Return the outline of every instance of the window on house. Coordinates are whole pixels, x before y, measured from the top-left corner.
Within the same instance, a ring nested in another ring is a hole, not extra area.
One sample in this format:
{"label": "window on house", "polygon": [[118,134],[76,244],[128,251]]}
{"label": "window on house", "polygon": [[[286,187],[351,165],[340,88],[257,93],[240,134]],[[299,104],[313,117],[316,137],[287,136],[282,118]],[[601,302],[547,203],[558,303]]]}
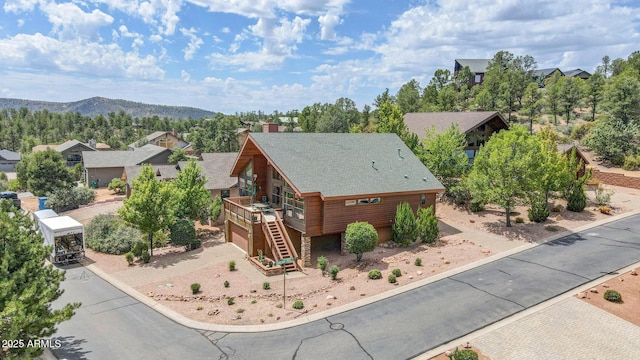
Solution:
{"label": "window on house", "polygon": [[289,217],[297,220],[304,221],[304,199],[295,197],[293,193],[285,191],[285,195],[284,204],[285,215]]}
{"label": "window on house", "polygon": [[221,190],[220,195],[221,199],[228,198],[230,195],[230,190]]}
{"label": "window on house", "polygon": [[282,178],[280,174],[274,169],[272,167],[272,178],[275,180],[282,180]]}
{"label": "window on house", "polygon": [[482,80],[482,75],[475,75],[474,80],[475,83],[480,83]]}
{"label": "window on house", "polygon": [[369,203],[369,199],[358,199],[358,205],[370,204]]}
{"label": "window on house", "polygon": [[345,200],[345,206],[354,206],[358,203],[357,202],[356,200]]}
{"label": "window on house", "polygon": [[426,194],[421,194],[421,205],[426,205]]}
{"label": "window on house", "polygon": [[281,186],[274,185],[272,189],[272,193],[271,202],[274,205],[278,205],[279,207],[282,203],[282,190]]}
{"label": "window on house", "polygon": [[381,203],[381,198],[379,197],[375,197],[377,198],[370,198],[369,201],[371,204],[377,204]]}

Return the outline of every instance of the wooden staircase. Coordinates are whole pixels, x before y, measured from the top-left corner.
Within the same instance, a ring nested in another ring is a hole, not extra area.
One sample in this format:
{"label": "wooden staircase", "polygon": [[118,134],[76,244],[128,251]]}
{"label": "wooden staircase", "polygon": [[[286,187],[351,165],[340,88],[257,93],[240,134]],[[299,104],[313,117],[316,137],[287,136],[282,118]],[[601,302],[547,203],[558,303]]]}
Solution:
{"label": "wooden staircase", "polygon": [[296,261],[283,265],[286,272],[289,272],[298,270],[297,260],[298,256],[296,251],[292,244],[287,232],[282,221],[276,213],[276,220],[270,221],[263,221],[262,226],[267,242],[270,248],[275,261],[290,258],[295,258]]}

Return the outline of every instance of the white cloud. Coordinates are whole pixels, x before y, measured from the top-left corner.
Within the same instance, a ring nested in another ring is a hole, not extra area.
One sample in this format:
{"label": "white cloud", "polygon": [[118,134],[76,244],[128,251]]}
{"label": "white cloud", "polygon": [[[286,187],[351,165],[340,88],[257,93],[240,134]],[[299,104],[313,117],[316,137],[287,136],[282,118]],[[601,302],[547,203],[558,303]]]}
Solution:
{"label": "white cloud", "polygon": [[320,39],[323,40],[335,40],[336,36],[335,27],[343,22],[341,21],[339,16],[331,11],[329,11],[324,15],[319,17],[318,21],[320,25],[321,32]]}
{"label": "white cloud", "polygon": [[230,33],[230,28],[228,27],[223,27],[221,30],[221,32],[226,34]]}
{"label": "white cloud", "polygon": [[141,56],[136,52],[125,52],[115,44],[104,45],[92,42],[83,42],[75,40],[69,41],[62,41],[37,33],[33,35],[19,34],[14,37],[0,40],[0,65],[13,67],[35,69],[48,69],[74,73],[89,74],[97,76],[110,76],[149,79],[160,79],[164,77],[164,71],[158,66],[155,58],[149,55]]}
{"label": "white cloud", "polygon": [[189,38],[189,43],[187,47],[183,49],[184,55],[184,60],[191,60],[200,47],[204,42],[203,40],[196,35],[197,31],[193,28],[188,29],[184,28],[181,28],[180,31],[183,35]]}
{"label": "white cloud", "polygon": [[23,27],[25,22],[24,19],[18,19],[17,22],[17,24],[19,28]]}
{"label": "white cloud", "polygon": [[189,73],[184,70],[181,70],[181,77],[184,82],[189,82],[191,78]]}
{"label": "white cloud", "polygon": [[98,28],[111,24],[114,20],[111,16],[95,8],[91,13],[86,13],[73,3],[63,3],[59,4],[53,3],[40,3],[41,10],[46,13],[49,21],[53,26],[53,32],[56,33],[61,40],[65,40],[78,39],[95,41],[99,39]]}
{"label": "white cloud", "polygon": [[37,3],[38,4],[41,0],[6,0],[4,4],[3,9],[7,12],[12,12],[17,13],[23,11],[32,11]]}
{"label": "white cloud", "polygon": [[154,34],[150,36],[149,39],[151,42],[155,43],[159,42],[163,40],[162,36],[161,36],[157,34]]}

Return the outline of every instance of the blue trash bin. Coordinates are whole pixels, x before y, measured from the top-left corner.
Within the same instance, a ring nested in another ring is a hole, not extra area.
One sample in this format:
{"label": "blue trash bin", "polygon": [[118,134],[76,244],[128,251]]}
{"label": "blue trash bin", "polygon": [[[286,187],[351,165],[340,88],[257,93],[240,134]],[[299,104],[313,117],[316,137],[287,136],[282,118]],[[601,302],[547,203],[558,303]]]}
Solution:
{"label": "blue trash bin", "polygon": [[40,210],[51,209],[45,205],[47,204],[45,204],[48,199],[48,197],[38,197],[39,205],[38,209]]}

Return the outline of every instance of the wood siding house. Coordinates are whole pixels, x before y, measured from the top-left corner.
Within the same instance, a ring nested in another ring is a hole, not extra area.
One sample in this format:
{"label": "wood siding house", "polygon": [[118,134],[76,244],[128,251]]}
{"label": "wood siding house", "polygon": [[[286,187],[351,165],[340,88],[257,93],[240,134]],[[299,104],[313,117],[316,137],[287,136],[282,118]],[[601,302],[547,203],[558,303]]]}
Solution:
{"label": "wood siding house", "polygon": [[2,149],[0,152],[0,172],[14,172],[17,164],[21,159],[21,154],[16,152],[11,151],[7,149]]}
{"label": "wood siding house", "polygon": [[176,128],[171,132],[158,131],[148,135],[136,142],[132,143],[128,145],[129,150],[133,150],[141,145],[150,144],[169,149],[183,148],[187,147],[189,143],[179,138]]}
{"label": "wood siding house", "polygon": [[407,113],[404,117],[404,122],[410,132],[416,133],[420,139],[424,138],[427,130],[433,129],[438,133],[446,131],[453,124],[457,124],[461,133],[466,135],[467,145],[464,149],[471,162],[472,162],[481,146],[485,144],[494,133],[504,129],[508,129],[509,125],[499,112],[493,111],[478,111],[476,112],[435,112]]}
{"label": "wood siding house", "polygon": [[470,71],[474,74],[471,85],[475,85],[480,84],[483,82],[485,72],[491,59],[455,59],[454,68],[454,76],[457,76],[458,72],[462,70],[465,67],[469,67]]}
{"label": "wood siding house", "polygon": [[397,204],[407,201],[416,212],[419,207],[435,206],[436,194],[445,190],[441,184],[395,134],[340,134],[280,133],[251,133],[244,143],[231,171],[231,176],[237,177],[240,197],[225,199],[224,205],[226,238],[254,257],[260,250],[278,259],[274,247],[281,236],[293,246],[291,253],[299,253],[303,266],[311,266],[311,253],[320,249],[344,249],[344,234],[348,224],[357,221],[367,221],[377,229],[380,242],[390,240]]}

